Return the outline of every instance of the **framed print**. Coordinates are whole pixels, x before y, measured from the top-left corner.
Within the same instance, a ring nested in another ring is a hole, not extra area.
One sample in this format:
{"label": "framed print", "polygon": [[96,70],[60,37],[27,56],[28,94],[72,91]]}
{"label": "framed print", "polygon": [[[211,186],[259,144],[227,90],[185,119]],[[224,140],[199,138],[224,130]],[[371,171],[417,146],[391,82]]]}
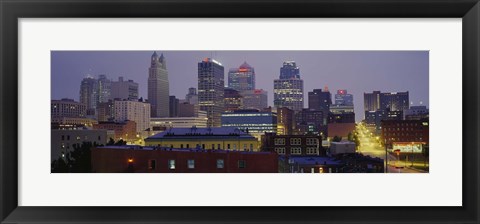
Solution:
{"label": "framed print", "polygon": [[0,223],[188,223],[198,222],[283,223],[361,223],[370,222],[403,223],[479,223],[478,96],[480,7],[478,1],[321,1],[162,1],[4,1],[0,2],[1,28],[0,172]]}

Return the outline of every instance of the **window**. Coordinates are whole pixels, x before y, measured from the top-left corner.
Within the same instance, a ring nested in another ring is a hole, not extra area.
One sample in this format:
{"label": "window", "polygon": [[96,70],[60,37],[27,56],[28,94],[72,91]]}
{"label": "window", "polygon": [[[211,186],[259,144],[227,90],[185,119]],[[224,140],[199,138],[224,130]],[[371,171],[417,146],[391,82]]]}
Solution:
{"label": "window", "polygon": [[306,154],[313,155],[319,154],[317,152],[317,148],[315,147],[307,147],[306,150]]}
{"label": "window", "polygon": [[205,144],[202,144],[202,149],[205,149]]}
{"label": "window", "polygon": [[276,147],[275,150],[278,154],[285,154],[285,147]]}
{"label": "window", "polygon": [[237,149],[236,144],[233,144],[233,150],[236,150]]}
{"label": "window", "polygon": [[285,145],[285,138],[275,138],[274,143],[276,145]]}
{"label": "window", "polygon": [[227,149],[230,149],[230,144],[227,144]]}
{"label": "window", "polygon": [[70,135],[67,135],[67,140],[70,140]]}
{"label": "window", "polygon": [[245,168],[246,166],[246,161],[244,160],[239,160],[238,163],[238,168]]}
{"label": "window", "polygon": [[218,149],[221,149],[221,144],[216,145],[218,146]]}
{"label": "window", "polygon": [[217,159],[217,168],[221,169],[224,168],[224,160],[222,159]]}
{"label": "window", "polygon": [[65,136],[63,134],[61,137],[62,142],[65,138]]}
{"label": "window", "polygon": [[183,148],[183,144],[180,144],[180,148]]}
{"label": "window", "polygon": [[253,151],[253,144],[250,144],[250,151]]}
{"label": "window", "polygon": [[318,139],[314,138],[307,138],[306,140],[306,144],[309,145],[317,145],[318,143]]}
{"label": "window", "polygon": [[186,148],[189,148],[189,144],[186,144]]}
{"label": "window", "polygon": [[156,168],[156,160],[149,160],[149,165],[148,163],[149,170],[155,170]]}
{"label": "window", "polygon": [[296,155],[300,155],[302,150],[301,151],[301,147],[293,147],[292,146],[291,151],[290,153]]}
{"label": "window", "polygon": [[190,169],[194,169],[195,167],[195,161],[193,160],[188,160],[187,163],[188,168]]}
{"label": "window", "polygon": [[215,149],[215,144],[212,144],[211,148],[212,150]]}
{"label": "window", "polygon": [[175,160],[168,160],[168,167],[170,170],[174,170],[175,168]]}
{"label": "window", "polygon": [[243,150],[245,151],[247,148],[247,144],[243,144]]}
{"label": "window", "polygon": [[290,145],[301,145],[301,138],[291,138],[290,141]]}

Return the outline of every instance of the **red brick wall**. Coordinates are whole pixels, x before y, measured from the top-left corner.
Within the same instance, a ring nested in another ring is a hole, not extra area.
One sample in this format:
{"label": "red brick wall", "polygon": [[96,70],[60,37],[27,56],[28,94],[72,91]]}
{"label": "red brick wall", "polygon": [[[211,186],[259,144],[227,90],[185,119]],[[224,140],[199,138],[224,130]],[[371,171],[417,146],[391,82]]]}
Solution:
{"label": "red brick wall", "polygon": [[[240,173],[278,173],[278,159],[276,153],[264,153],[224,151],[214,151],[210,150],[204,151],[181,151],[159,150],[141,150],[110,148],[94,148],[92,151],[92,172],[107,173],[128,172],[129,164],[131,165],[131,171],[141,173]],[[187,160],[195,160],[195,169],[189,169],[187,165]],[[155,170],[149,170],[149,160],[156,160],[156,166]],[[224,169],[217,168],[217,159],[224,159]],[[175,160],[175,170],[169,169],[168,160],[172,159]],[[238,160],[243,160],[247,163],[245,168],[238,168]],[[129,159],[134,160],[129,163]]]}

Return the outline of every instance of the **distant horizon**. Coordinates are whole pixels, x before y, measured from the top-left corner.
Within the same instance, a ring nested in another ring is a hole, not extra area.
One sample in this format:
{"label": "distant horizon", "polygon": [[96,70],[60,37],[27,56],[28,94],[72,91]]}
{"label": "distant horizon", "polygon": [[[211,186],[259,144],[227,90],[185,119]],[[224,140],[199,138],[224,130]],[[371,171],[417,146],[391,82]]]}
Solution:
{"label": "distant horizon", "polygon": [[337,90],[345,90],[354,96],[354,104],[356,121],[362,120],[364,115],[363,93],[370,93],[374,91],[389,92],[409,92],[410,106],[429,106],[429,51],[423,51],[170,51],[152,50],[150,51],[51,51],[51,98],[57,100],[69,98],[79,102],[79,92],[81,80],[88,75],[98,78],[98,75],[105,74],[109,80],[116,81],[121,76],[126,80],[132,80],[139,84],[139,98],[147,99],[147,88],[148,68],[150,64],[150,58],[154,51],[165,56],[166,60],[170,86],[169,95],[173,95],[180,99],[184,99],[190,87],[197,87],[197,63],[206,57],[212,58],[220,62],[225,67],[225,86],[228,86],[228,69],[237,68],[245,61],[255,69],[256,77],[256,88],[268,91],[268,105],[273,107],[273,80],[278,78],[280,74],[280,68],[284,61],[295,61],[300,70],[300,76],[304,81],[304,108],[308,108],[308,93],[316,89],[324,90],[327,85],[332,97],[332,104]]}

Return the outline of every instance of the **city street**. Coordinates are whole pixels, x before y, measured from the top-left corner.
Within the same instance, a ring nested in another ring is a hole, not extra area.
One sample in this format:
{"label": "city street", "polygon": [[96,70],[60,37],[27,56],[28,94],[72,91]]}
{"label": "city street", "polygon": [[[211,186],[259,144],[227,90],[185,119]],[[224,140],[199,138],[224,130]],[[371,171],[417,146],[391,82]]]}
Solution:
{"label": "city street", "polygon": [[[358,148],[358,152],[368,156],[382,158],[385,162],[385,148],[381,145],[380,141],[380,137],[369,131],[364,125],[360,123],[356,128],[357,133],[357,137],[361,145]],[[424,171],[419,170],[410,168],[405,166],[406,161],[398,161],[396,156],[389,154],[388,157],[388,173],[424,173]],[[406,165],[411,165],[408,161]]]}

